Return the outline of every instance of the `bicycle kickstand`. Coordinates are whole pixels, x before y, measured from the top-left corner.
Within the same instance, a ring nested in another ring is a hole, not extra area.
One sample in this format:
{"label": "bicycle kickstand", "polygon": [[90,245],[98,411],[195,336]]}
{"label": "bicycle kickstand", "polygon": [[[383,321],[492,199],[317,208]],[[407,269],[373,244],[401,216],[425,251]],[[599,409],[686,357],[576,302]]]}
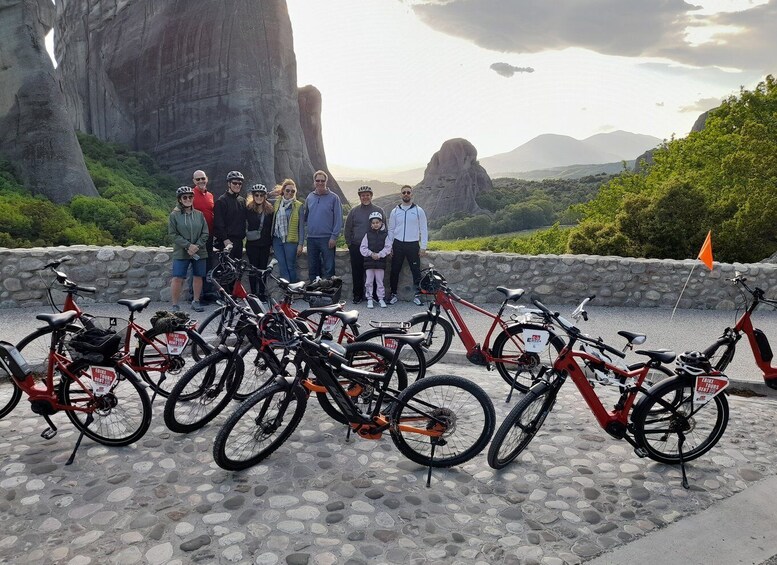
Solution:
{"label": "bicycle kickstand", "polygon": [[428,469],[426,488],[430,488],[431,483],[432,471],[432,467],[431,463],[434,457],[435,449],[437,444],[435,440],[431,441],[430,463]]}
{"label": "bicycle kickstand", "polygon": [[[71,465],[74,461],[76,453],[80,446],[82,440],[84,436],[83,429],[78,438],[72,453],[71,454],[65,465],[67,466]],[[94,419],[91,413],[88,413],[85,423],[85,427],[88,427],[94,420]]]}
{"label": "bicycle kickstand", "polygon": [[679,456],[682,475],[682,486],[686,489],[690,489],[689,484],[687,478],[683,453],[683,445],[685,441],[685,436],[683,432],[678,432],[678,452]]}
{"label": "bicycle kickstand", "polygon": [[166,372],[165,374],[164,372],[160,374],[160,378],[155,387],[151,398],[152,405],[157,395],[163,381],[166,380]]}

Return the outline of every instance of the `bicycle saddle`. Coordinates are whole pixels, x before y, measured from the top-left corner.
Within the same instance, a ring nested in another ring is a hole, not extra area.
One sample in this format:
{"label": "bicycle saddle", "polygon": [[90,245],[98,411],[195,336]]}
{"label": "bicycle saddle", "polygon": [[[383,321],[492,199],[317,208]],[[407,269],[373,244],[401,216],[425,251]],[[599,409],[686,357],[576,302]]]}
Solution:
{"label": "bicycle saddle", "polygon": [[627,331],[618,331],[617,333],[621,336],[628,340],[629,343],[635,343],[638,345],[644,343],[646,340],[646,335],[642,334],[639,334]]}
{"label": "bicycle saddle", "polygon": [[65,326],[76,318],[78,314],[74,311],[67,311],[61,313],[51,314],[45,313],[36,315],[36,319],[46,322],[49,325],[55,328],[60,328]]}
{"label": "bicycle saddle", "polygon": [[386,339],[392,339],[398,342],[406,343],[411,345],[415,344],[417,345],[424,341],[426,335],[422,332],[413,332],[415,333],[393,334],[388,334],[382,337]]}
{"label": "bicycle saddle", "polygon": [[359,310],[351,310],[347,311],[337,311],[332,314],[337,317],[346,325],[354,323],[358,321],[359,314]]}
{"label": "bicycle saddle", "polygon": [[661,349],[663,350],[656,350],[652,351],[644,350],[636,350],[635,352],[636,354],[648,356],[651,360],[660,362],[661,363],[670,363],[674,361],[676,357],[676,353],[671,350]]}
{"label": "bicycle saddle", "polygon": [[117,302],[118,304],[126,306],[130,312],[140,312],[148,306],[151,301],[152,300],[148,297],[137,299],[119,299]]}
{"label": "bicycle saddle", "polygon": [[325,306],[311,307],[301,311],[298,316],[301,317],[307,317],[313,314],[333,315],[337,313],[342,309],[342,305],[338,303]]}
{"label": "bicycle saddle", "polygon": [[495,289],[504,294],[507,300],[516,300],[520,298],[525,292],[525,290],[520,288],[516,289],[511,289],[501,286],[500,286]]}

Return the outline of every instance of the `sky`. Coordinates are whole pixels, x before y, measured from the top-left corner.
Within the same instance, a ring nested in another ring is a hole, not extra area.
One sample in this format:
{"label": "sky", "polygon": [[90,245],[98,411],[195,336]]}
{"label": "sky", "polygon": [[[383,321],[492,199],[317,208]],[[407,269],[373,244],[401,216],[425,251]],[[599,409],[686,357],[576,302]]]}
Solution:
{"label": "sky", "polygon": [[293,31],[299,86],[313,84],[321,91],[323,135],[329,167],[335,175],[346,176],[363,171],[398,171],[426,165],[445,140],[457,137],[468,139],[483,157],[509,151],[542,133],[554,133],[582,139],[598,133],[623,130],[662,138],[685,137],[699,114],[718,105],[723,98],[754,87],[767,74],[777,74],[777,0],[558,0],[287,0]]}

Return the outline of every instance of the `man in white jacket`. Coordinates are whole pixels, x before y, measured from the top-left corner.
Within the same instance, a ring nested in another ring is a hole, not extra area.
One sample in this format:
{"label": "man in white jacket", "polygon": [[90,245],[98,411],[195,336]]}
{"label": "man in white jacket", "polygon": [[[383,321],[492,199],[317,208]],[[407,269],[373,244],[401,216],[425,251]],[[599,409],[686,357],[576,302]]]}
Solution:
{"label": "man in white jacket", "polygon": [[421,278],[420,257],[425,255],[428,242],[428,232],[426,215],[423,209],[412,202],[412,189],[408,184],[401,188],[401,196],[402,202],[391,211],[389,219],[388,231],[393,240],[390,281],[390,287],[391,295],[389,303],[394,305],[398,300],[397,291],[399,276],[405,259],[407,259],[413,278],[416,293],[413,302],[418,305],[422,304],[418,290],[418,286]]}

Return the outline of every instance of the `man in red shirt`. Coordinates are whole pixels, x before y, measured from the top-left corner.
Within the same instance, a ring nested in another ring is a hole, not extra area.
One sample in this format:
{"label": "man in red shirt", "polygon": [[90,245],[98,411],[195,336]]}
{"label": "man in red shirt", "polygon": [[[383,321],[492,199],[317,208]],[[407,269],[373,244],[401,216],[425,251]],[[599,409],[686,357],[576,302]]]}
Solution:
{"label": "man in red shirt", "polygon": [[[207,267],[208,273],[215,265],[215,257],[213,249],[213,237],[214,199],[213,194],[209,192],[207,187],[208,179],[206,173],[201,170],[196,170],[193,175],[194,189],[194,195],[193,208],[203,213],[209,230],[209,235],[206,243],[206,247],[208,252]],[[202,302],[214,302],[218,297],[213,291],[211,286],[206,280],[203,284],[202,298]],[[191,282],[189,282],[190,288],[191,291]]]}

